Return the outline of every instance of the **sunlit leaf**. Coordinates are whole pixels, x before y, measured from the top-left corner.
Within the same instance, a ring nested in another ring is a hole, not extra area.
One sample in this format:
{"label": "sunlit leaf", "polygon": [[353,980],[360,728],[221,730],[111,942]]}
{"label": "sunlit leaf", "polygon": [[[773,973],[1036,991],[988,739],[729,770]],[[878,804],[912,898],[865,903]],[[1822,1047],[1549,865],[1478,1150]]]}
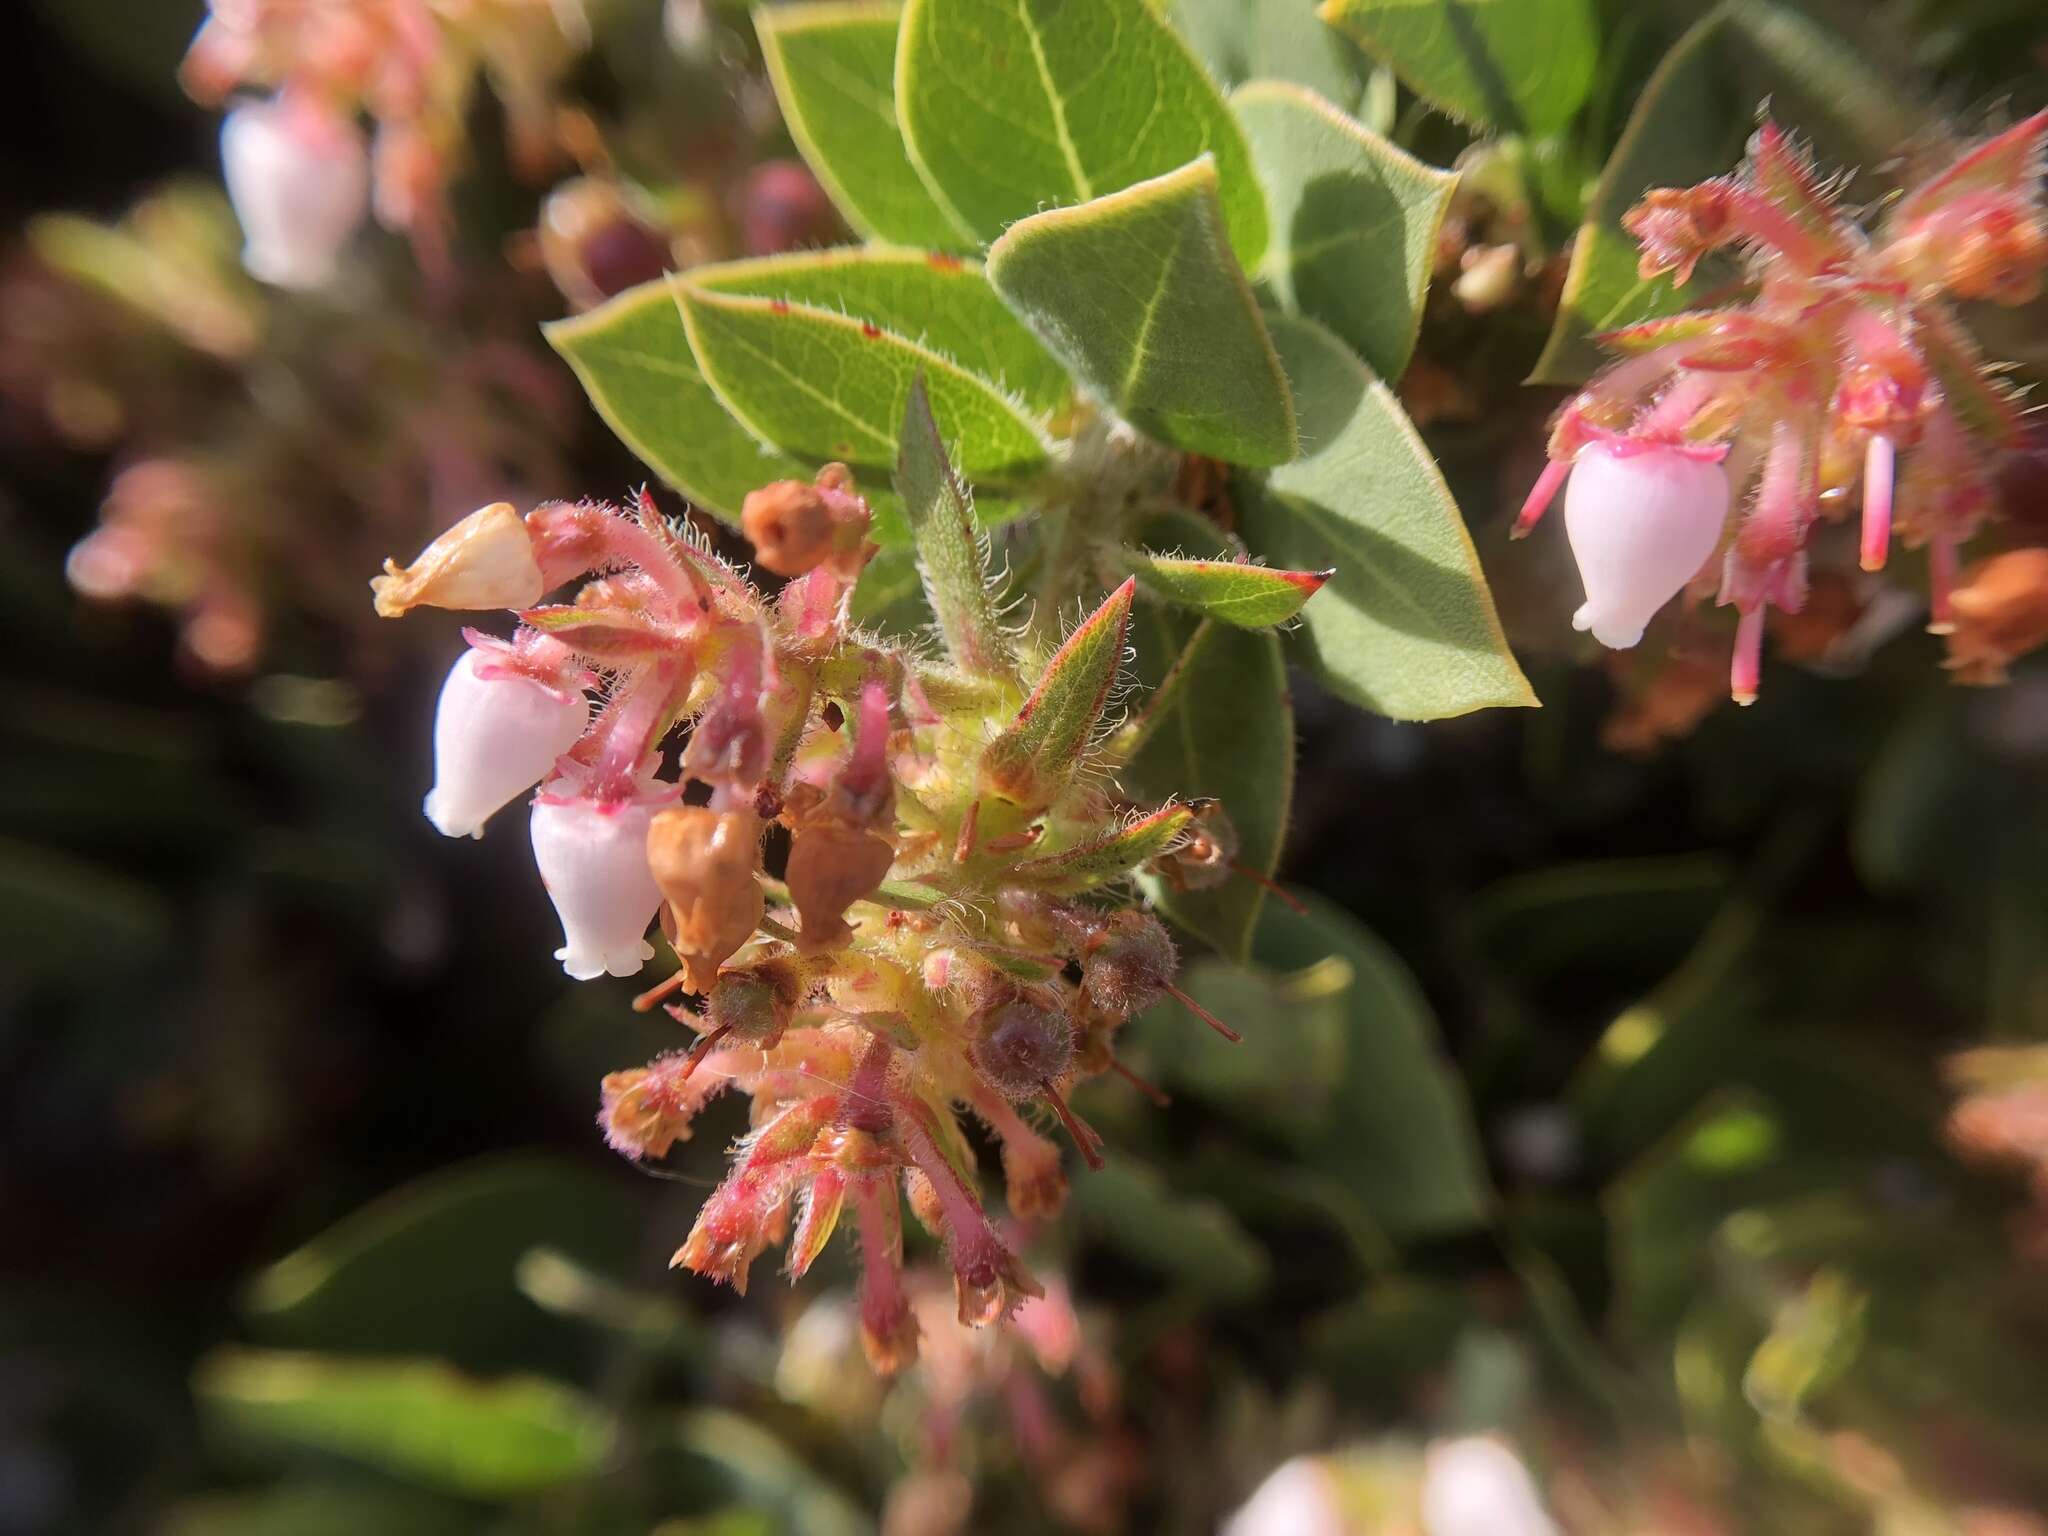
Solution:
{"label": "sunlit leaf", "polygon": [[1083,205],[1038,214],[1014,224],[989,252],[988,273],[997,290],[1096,395],[1141,431],[1179,447],[1238,464],[1284,463],[1298,451],[1294,412],[1287,382],[1245,280],[1223,239],[1215,163],[1205,157],[1166,175]]}
{"label": "sunlit leaf", "polygon": [[1050,207],[1084,203],[1179,167],[1207,152],[1220,172],[1223,221],[1240,262],[1256,264],[1267,242],[1267,215],[1240,135],[1213,83],[1183,41],[1144,0],[1090,0],[1080,4],[1047,0],[910,0],[904,12],[896,72],[898,114],[914,160],[939,198],[984,240],[993,240],[1011,222]]}
{"label": "sunlit leaf", "polygon": [[1466,528],[1433,460],[1391,392],[1340,342],[1310,321],[1281,319],[1273,330],[1303,410],[1303,437],[1313,451],[1257,480],[1244,476],[1243,529],[1252,549],[1277,562],[1304,569],[1335,568],[1336,573],[1303,613],[1301,634],[1319,671],[1337,692],[1362,705],[1399,719],[1434,719],[1494,706],[1532,706],[1537,702],[1506,644]]}
{"label": "sunlit leaf", "polygon": [[926,250],[869,246],[802,252],[692,268],[688,279],[694,288],[778,300],[832,310],[911,339],[1015,396],[1030,412],[1050,413],[1064,404],[1072,388],[1066,369],[994,294],[978,261]]}
{"label": "sunlit leaf", "polygon": [[923,373],[935,412],[946,421],[960,470],[974,480],[1019,481],[1043,464],[1049,447],[1040,426],[989,382],[903,336],[834,311],[695,287],[685,278],[674,287],[689,340],[706,380],[732,415],[763,441],[773,442],[792,452],[888,471],[895,463],[900,425],[914,379]]}
{"label": "sunlit leaf", "polygon": [[1322,0],[1322,18],[1353,36],[1368,52],[1388,64],[1412,90],[1454,117],[1507,130],[1537,135],[1558,131],[1573,119],[1591,84],[1598,53],[1598,33],[1590,0]]}
{"label": "sunlit leaf", "polygon": [[1414,345],[1440,229],[1457,177],[1419,162],[1309,91],[1283,82],[1257,81],[1236,91],[1231,103],[1244,129],[1272,211],[1274,232],[1263,274],[1281,307],[1319,319],[1345,340],[1385,379],[1399,378]]}
{"label": "sunlit leaf", "polygon": [[630,289],[590,312],[543,327],[548,340],[569,363],[598,412],[626,446],[668,484],[705,509],[736,522],[746,493],[771,480],[810,478],[817,465],[769,448],[732,418],[705,381],[692,352],[670,285],[665,279]]}
{"label": "sunlit leaf", "polygon": [[752,13],[764,60],[791,137],[849,223],[863,236],[939,248],[970,248],[978,242],[935,201],[909,161],[898,125],[894,99],[894,75],[900,5],[862,0],[823,0],[819,3],[760,6]]}

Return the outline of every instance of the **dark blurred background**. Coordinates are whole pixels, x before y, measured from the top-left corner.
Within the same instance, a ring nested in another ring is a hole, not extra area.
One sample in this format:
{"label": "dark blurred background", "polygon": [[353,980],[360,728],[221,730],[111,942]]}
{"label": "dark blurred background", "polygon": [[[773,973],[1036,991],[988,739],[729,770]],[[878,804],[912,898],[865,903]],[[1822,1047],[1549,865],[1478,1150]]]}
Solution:
{"label": "dark blurred background", "polygon": [[[1482,405],[1431,430],[1545,708],[1414,727],[1365,716],[1295,675],[1301,766],[1285,880],[1350,913],[1381,987],[1366,1017],[1439,1033],[1456,1073],[1423,1091],[1401,1074],[1302,1084],[1268,1051],[1218,1071],[1174,1029],[1146,1031],[1137,1059],[1179,1095],[1164,1112],[1099,1089],[1088,1110],[1140,1171],[1050,1241],[1090,1340],[1088,1372],[993,1356],[881,1396],[817,1299],[833,1276],[736,1298],[664,1268],[744,1115],[726,1104],[660,1179],[619,1165],[592,1128],[597,1077],[672,1043],[613,983],[567,987],[520,830],[449,844],[421,818],[434,690],[460,643],[452,619],[379,627],[364,581],[474,504],[616,492],[639,477],[534,331],[564,303],[516,244],[541,195],[504,165],[488,100],[461,186],[456,277],[423,279],[400,241],[380,235],[345,295],[287,305],[189,255],[221,232],[217,201],[105,252],[33,220],[53,210],[111,226],[173,182],[215,180],[217,118],[180,94],[174,68],[201,10],[185,0],[51,0],[12,8],[0,57],[10,129],[0,188],[0,602],[7,654],[0,714],[0,1531],[620,1530],[860,1529],[887,1508],[892,1530],[1207,1530],[1286,1455],[1482,1428],[1511,1431],[1557,1476],[1631,1491],[1556,1503],[1573,1530],[2042,1531],[1966,1522],[2048,1508],[2048,1218],[2019,1164],[1958,1156],[1956,1052],[2048,1037],[2048,672],[2025,665],[2003,690],[1957,690],[1914,622],[1877,647],[1814,647],[1822,666],[1774,664],[1753,710],[1671,704],[1675,740],[1643,723],[1684,686],[1609,674],[1570,647],[1564,556],[1502,538],[1556,396],[1521,388],[1547,315],[1431,309],[1420,355]],[[789,151],[760,113],[744,18],[712,13],[713,45],[692,57],[663,44],[656,6],[620,6],[575,86],[662,149],[707,252],[748,247],[752,165]],[[1275,1128],[1294,1099],[1336,1091],[1370,1120],[1425,1095],[1482,1149],[1483,1218],[1415,1223]],[[2048,16],[2017,4],[1886,8],[1918,82],[1960,116],[2039,105]],[[180,468],[148,592],[94,602],[66,580],[70,555],[139,464]],[[539,1381],[539,1403],[344,1378],[309,1394],[324,1361],[441,1361],[475,1382]],[[1582,151],[1594,167],[1683,8],[1632,22],[1617,5],[1614,101]],[[1017,1445],[1015,1373],[1043,1379],[1072,1488]],[[1202,995],[1253,1009],[1310,1005],[1211,967]],[[2015,520],[2044,523],[2037,465],[2011,476]],[[939,1524],[964,1479],[976,1514]]]}

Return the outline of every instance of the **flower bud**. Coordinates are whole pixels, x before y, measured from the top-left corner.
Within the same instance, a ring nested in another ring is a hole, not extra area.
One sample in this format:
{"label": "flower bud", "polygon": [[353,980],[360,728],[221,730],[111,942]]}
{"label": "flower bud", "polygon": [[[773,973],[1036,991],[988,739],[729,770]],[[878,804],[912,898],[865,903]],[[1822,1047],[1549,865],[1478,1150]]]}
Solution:
{"label": "flower bud", "polygon": [[553,190],[543,204],[538,227],[538,244],[546,271],[564,297],[578,309],[588,309],[629,287],[659,278],[672,266],[672,254],[665,234],[644,218],[615,181],[586,176],[572,179]]}
{"label": "flower bud", "polygon": [[1170,936],[1159,920],[1139,911],[1128,909],[1110,913],[1103,927],[1085,943],[1081,960],[1084,983],[1091,998],[1113,1017],[1128,1018],[1147,1009],[1160,999],[1178,971],[1178,956]]}
{"label": "flower bud", "polygon": [[1727,477],[1720,464],[1694,450],[1660,443],[1593,443],[1581,450],[1574,464],[1566,494],[1565,516],[1568,535],[1587,595],[1572,623],[1612,649],[1627,649],[1638,643],[1649,620],[1696,575],[1718,546],[1731,499]]}
{"label": "flower bud", "polygon": [[444,836],[481,837],[486,819],[541,780],[583,733],[589,721],[589,703],[580,689],[555,687],[495,664],[489,652],[467,649],[451,670],[440,693],[434,732],[435,782],[425,801],[425,815]]}
{"label": "flower bud", "polygon": [[996,1005],[971,1022],[978,1036],[971,1050],[973,1061],[990,1083],[1007,1098],[1018,1100],[1036,1098],[1071,1067],[1076,1049],[1071,1023],[1059,1013],[1020,998]]}
{"label": "flower bud", "polygon": [[677,1141],[691,1139],[693,1119],[705,1101],[722,1086],[721,1080],[708,1074],[699,1075],[688,1070],[695,1065],[684,1052],[673,1052],[642,1067],[609,1073],[602,1079],[599,1124],[610,1147],[633,1160],[662,1158]]}
{"label": "flower bud", "polygon": [[842,918],[847,906],[872,894],[886,877],[895,857],[891,844],[879,834],[848,828],[826,820],[814,820],[796,829],[784,878],[801,918],[803,949],[810,954],[843,942],[851,930]]}
{"label": "flower bud", "polygon": [[753,936],[765,911],[765,899],[756,875],[761,831],[760,820],[747,810],[720,812],[704,807],[674,806],[660,812],[648,826],[646,856],[655,881],[667,903],[674,930],[672,945],[686,969],[691,990],[701,993],[711,990],[719,967]]}
{"label": "flower bud", "polygon": [[366,147],[356,124],[306,102],[279,98],[245,103],[229,113],[223,126],[221,144],[225,182],[246,238],[242,261],[251,274],[278,287],[314,290],[332,281],[339,253],[363,221],[368,210],[369,170]]}
{"label": "flower bud", "polygon": [[536,860],[545,886],[564,929],[565,945],[554,953],[570,977],[583,981],[608,973],[620,977],[634,975],[654,953],[644,935],[662,900],[649,866],[647,852],[648,829],[660,806],[648,798],[608,803],[543,794],[535,800],[531,828]]}
{"label": "flower bud", "polygon": [[524,609],[537,604],[546,587],[527,527],[510,503],[499,502],[474,511],[436,538],[404,569],[387,557],[383,575],[371,579],[376,611],[381,617],[398,618],[419,605],[458,610],[507,608]]}

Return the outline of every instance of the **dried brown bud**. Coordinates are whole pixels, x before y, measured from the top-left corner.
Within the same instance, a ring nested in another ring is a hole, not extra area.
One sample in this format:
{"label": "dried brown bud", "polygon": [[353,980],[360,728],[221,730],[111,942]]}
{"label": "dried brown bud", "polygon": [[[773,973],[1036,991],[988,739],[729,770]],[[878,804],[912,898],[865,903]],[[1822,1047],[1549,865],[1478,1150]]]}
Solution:
{"label": "dried brown bud", "polygon": [[418,605],[460,610],[532,607],[545,591],[541,570],[524,522],[509,503],[499,502],[472,513],[439,536],[406,568],[386,559],[385,573],[371,580],[377,614],[396,619]]}
{"label": "dried brown bud", "polygon": [[748,810],[721,812],[704,807],[671,807],[652,818],[646,842],[649,866],[667,904],[674,931],[670,941],[688,973],[690,989],[702,993],[712,989],[719,967],[754,935],[765,911],[764,895],[757,878],[761,822]]}
{"label": "dried brown bud", "polygon": [[747,494],[743,503],[741,523],[745,536],[753,543],[760,566],[786,578],[803,575],[824,561],[832,550],[837,529],[820,488],[792,480],[775,482]]}
{"label": "dried brown bud", "polygon": [[895,857],[892,845],[877,833],[851,829],[826,820],[813,820],[796,829],[786,869],[785,879],[802,921],[802,948],[809,954],[841,944],[852,931],[842,918],[847,906],[872,894],[887,875]]}
{"label": "dried brown bud", "polygon": [[2003,683],[2012,660],[2048,643],[2048,547],[2029,547],[2010,551],[1970,565],[1950,596],[1954,627],[1947,637],[1949,655],[1944,663],[1960,682],[1978,685]]}

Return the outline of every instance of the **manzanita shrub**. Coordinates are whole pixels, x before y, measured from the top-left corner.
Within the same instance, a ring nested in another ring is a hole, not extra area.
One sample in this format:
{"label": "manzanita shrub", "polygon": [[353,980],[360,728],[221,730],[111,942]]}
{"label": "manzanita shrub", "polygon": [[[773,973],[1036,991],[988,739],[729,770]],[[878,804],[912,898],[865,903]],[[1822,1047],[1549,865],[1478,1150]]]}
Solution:
{"label": "manzanita shrub", "polygon": [[[464,836],[530,789],[533,852],[565,932],[557,957],[575,979],[639,974],[656,920],[679,969],[640,996],[696,1031],[696,1044],[604,1079],[600,1125],[627,1158],[660,1159],[727,1086],[752,1096],[752,1127],[674,1261],[744,1290],[753,1260],[778,1243],[800,1277],[843,1223],[859,1244],[862,1340],[882,1370],[915,1356],[901,1201],[946,1249],[963,1323],[996,1321],[1040,1289],[981,1200],[965,1116],[999,1139],[1010,1212],[1028,1224],[1056,1214],[1067,1190],[1051,1121],[1099,1168],[1102,1142],[1068,1103],[1075,1083],[1122,1067],[1118,1029],[1168,994],[1237,1038],[1178,989],[1178,929],[1242,959],[1284,834],[1294,743],[1276,629],[1300,618],[1305,655],[1337,693],[1401,720],[1536,702],[1507,648],[1457,506],[1386,382],[1407,366],[1453,177],[1414,160],[1299,80],[1250,80],[1225,97],[1187,42],[1144,0],[1039,8],[975,0],[764,8],[755,21],[790,131],[864,245],[697,266],[623,292],[548,332],[618,436],[700,511],[738,524],[771,593],[652,500],[487,506],[376,582],[378,610],[510,608],[511,638],[476,633],[442,689],[429,817]],[[1952,298],[2025,299],[2048,258],[2037,199],[2044,117],[1958,157],[1864,233],[1793,141],[1766,122],[1738,174],[1648,194],[1625,219],[1647,282],[1731,246],[1748,257],[1746,301],[1649,320],[1598,338],[1626,356],[1563,407],[1521,534],[1559,491],[1586,595],[1576,626],[1626,649],[1681,589],[1713,579],[1739,612],[1732,692],[1755,698],[1764,606],[1800,607],[1814,522],[1862,476],[1864,567],[1882,566],[1896,521],[1932,554],[1934,622],[1947,623],[1955,548],[1988,511],[1988,461],[2017,439],[2016,414],[1948,306]],[[1330,14],[1454,111],[1474,82],[1436,74],[1385,7],[1334,5]],[[1525,99],[1471,107],[1539,122],[1559,83],[1523,77]],[[665,744],[688,727],[673,776]]]}
{"label": "manzanita shrub", "polygon": [[[1452,177],[1415,161],[1304,86],[1255,82],[1226,99],[1185,41],[1142,0],[1028,10],[976,0],[764,9],[756,21],[791,130],[865,246],[701,266],[626,292],[549,333],[622,439],[700,510],[736,521],[782,589],[771,597],[641,496],[630,510],[593,503],[484,508],[378,582],[378,609],[510,607],[521,625],[509,641],[476,634],[442,690],[430,817],[459,836],[535,785],[531,837],[575,978],[638,973],[656,914],[682,969],[647,993],[700,1033],[696,1046],[605,1079],[601,1123],[614,1147],[636,1160],[665,1154],[713,1092],[734,1084],[754,1096],[754,1126],[676,1261],[744,1289],[755,1256],[784,1239],[800,1276],[844,1218],[862,1251],[862,1327],[871,1360],[892,1369],[913,1355],[899,1198],[945,1243],[964,1322],[990,1322],[1038,1288],[984,1209],[959,1115],[974,1114],[1001,1139],[1011,1212],[1030,1220],[1056,1212],[1065,1190],[1059,1152],[1032,1123],[1042,1109],[1099,1165],[1099,1140],[1066,1102],[1076,1080],[1114,1069],[1117,1028],[1176,987],[1179,952],[1162,916],[1229,956],[1243,956],[1284,832],[1295,747],[1275,627],[1302,616],[1317,663],[1339,692],[1402,719],[1535,702],[1507,650],[1463,523],[1432,461],[1384,381],[1405,366]],[[789,830],[780,879],[761,873],[768,826]],[[687,721],[678,781],[661,776],[664,740]],[[1152,692],[1126,700],[1126,653],[1134,647]],[[573,602],[539,600],[578,579]]]}

